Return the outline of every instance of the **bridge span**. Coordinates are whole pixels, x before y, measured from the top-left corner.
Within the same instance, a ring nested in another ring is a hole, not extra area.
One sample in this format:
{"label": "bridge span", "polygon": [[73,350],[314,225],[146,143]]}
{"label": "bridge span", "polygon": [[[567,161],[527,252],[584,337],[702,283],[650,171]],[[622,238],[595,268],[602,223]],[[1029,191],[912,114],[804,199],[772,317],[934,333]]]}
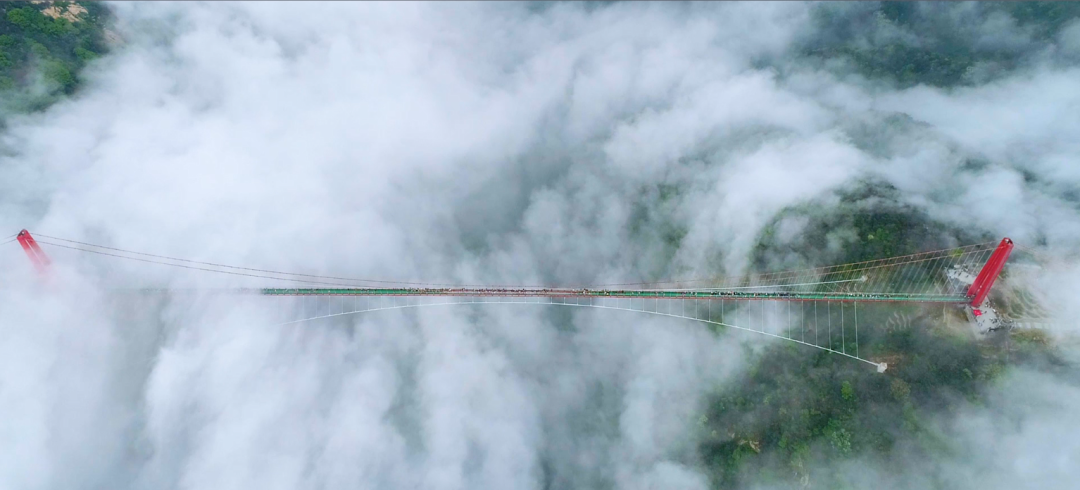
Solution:
{"label": "bridge span", "polygon": [[[453,285],[350,278],[235,266],[145,253],[39,234],[37,238],[24,229],[9,241],[17,241],[40,274],[47,274],[52,261],[39,245],[119,259],[279,283],[294,283],[261,287],[221,288],[194,292],[239,294],[290,301],[285,307],[271,307],[287,312],[279,324],[284,325],[386,310],[439,306],[495,304],[572,306],[636,312],[692,320],[719,327],[741,330],[789,341],[872,364],[884,372],[885,361],[860,356],[859,319],[861,302],[864,319],[881,324],[886,315],[867,313],[867,305],[954,306],[964,311],[975,328],[987,331],[1000,327],[1002,320],[990,303],[989,292],[1014,247],[1010,239],[888,258],[809,269],[762,273],[751,272],[735,277],[717,277],[575,287]],[[147,294],[178,294],[184,291],[170,288],[139,288],[126,291]]]}

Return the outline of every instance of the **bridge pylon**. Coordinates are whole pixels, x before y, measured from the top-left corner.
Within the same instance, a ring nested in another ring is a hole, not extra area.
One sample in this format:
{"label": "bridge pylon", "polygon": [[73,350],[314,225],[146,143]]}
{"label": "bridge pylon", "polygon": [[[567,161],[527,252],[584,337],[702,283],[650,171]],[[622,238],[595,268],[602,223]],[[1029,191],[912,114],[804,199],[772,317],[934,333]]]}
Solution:
{"label": "bridge pylon", "polygon": [[989,293],[996,280],[1000,275],[1008,258],[1014,247],[1014,242],[1007,237],[1002,239],[977,276],[972,281],[967,293],[970,302],[964,307],[969,319],[978,334],[986,334],[1005,326],[1005,322],[991,303],[989,299]]}
{"label": "bridge pylon", "polygon": [[45,254],[31,234],[27,230],[23,229],[17,234],[17,240],[36,269],[42,275],[46,274],[51,263],[49,257]]}

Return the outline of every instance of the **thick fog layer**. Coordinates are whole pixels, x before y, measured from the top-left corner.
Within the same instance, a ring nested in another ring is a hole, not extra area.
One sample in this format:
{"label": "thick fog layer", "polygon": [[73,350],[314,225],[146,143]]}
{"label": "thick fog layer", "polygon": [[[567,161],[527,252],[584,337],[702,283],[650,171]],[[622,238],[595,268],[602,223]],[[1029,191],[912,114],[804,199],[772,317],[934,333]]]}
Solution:
{"label": "thick fog layer", "polygon": [[[1077,190],[1080,185],[1080,24],[1065,28],[1049,48],[1034,48],[1030,33],[1006,20],[970,26],[957,8],[954,21],[993,48],[1024,54],[1028,62],[1010,71],[984,65],[979,82],[948,89],[887,84],[801,60],[797,47],[818,36],[809,4],[692,4],[241,4],[116,4],[122,46],[93,65],[84,91],[42,113],[9,117],[0,158],[0,230],[28,229],[55,236],[193,260],[348,277],[475,284],[594,284],[744,272],[763,228],[784,208],[812,201],[827,204],[857,182],[882,181],[898,188],[902,201],[977,236],[1007,237],[1055,258],[1056,268],[1038,287],[1052,300],[1064,330],[1076,328],[1080,274],[1071,256],[1080,245]],[[693,446],[696,418],[707,393],[744,367],[758,341],[736,333],[714,334],[698,324],[620,312],[558,311],[538,307],[432,308],[367,315],[337,323],[273,327],[277,317],[264,303],[192,297],[126,302],[106,292],[117,287],[221,287],[259,284],[47,247],[56,267],[47,282],[38,281],[14,243],[0,257],[0,488],[355,488],[496,489],[539,488],[702,489],[710,485]],[[1080,402],[1076,386],[1059,386],[1039,373],[1018,373],[1002,384],[993,407],[941,420],[960,421],[962,455],[934,466],[934,480],[975,488],[1065,488],[1080,478],[1075,418]],[[926,481],[880,476],[871,462],[840,469],[892,487],[919,487]],[[911,35],[882,28],[863,34],[868,38]]]}

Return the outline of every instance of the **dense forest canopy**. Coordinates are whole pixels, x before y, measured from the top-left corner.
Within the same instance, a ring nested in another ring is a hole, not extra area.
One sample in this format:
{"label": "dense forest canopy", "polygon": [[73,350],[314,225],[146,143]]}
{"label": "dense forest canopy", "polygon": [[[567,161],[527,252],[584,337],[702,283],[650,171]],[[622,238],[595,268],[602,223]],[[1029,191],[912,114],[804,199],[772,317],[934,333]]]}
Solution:
{"label": "dense forest canopy", "polygon": [[34,110],[42,108],[55,101],[57,97],[74,93],[81,82],[81,72],[87,64],[108,51],[105,26],[109,18],[108,8],[97,2],[5,2],[0,5],[0,90],[8,110]]}
{"label": "dense forest canopy", "polygon": [[[1080,5],[1074,2],[989,2],[973,4],[898,2],[864,2],[853,6],[825,2],[814,9],[814,21],[818,28],[802,49],[802,54],[810,60],[839,61],[861,75],[874,79],[890,81],[900,87],[909,87],[920,84],[940,87],[971,86],[1000,78],[1039,61],[1047,48],[1053,48],[1062,29],[1080,16]],[[1013,27],[1015,32],[994,32],[987,27],[995,24],[1001,27]]]}

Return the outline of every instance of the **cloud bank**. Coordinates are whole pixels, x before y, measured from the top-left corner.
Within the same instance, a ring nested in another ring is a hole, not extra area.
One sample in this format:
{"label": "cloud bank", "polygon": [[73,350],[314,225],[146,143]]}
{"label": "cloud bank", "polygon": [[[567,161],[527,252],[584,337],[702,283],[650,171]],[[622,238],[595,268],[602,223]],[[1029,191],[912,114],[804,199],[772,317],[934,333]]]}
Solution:
{"label": "cloud bank", "polygon": [[[1053,55],[981,84],[956,88],[898,87],[801,61],[797,48],[815,35],[814,6],[801,4],[623,5],[241,3],[115,5],[126,46],[94,65],[87,90],[43,113],[15,117],[2,137],[0,229],[46,230],[49,234],[191,259],[347,276],[440,282],[555,284],[601,283],[745,271],[761,230],[783,209],[812,200],[828,202],[853,182],[877,178],[897,188],[904,202],[973,233],[1004,236],[1062,255],[1080,246],[1076,166],[1080,125],[1074,26],[1062,30]],[[10,278],[0,286],[0,444],[10,457],[0,463],[0,486],[15,488],[708,488],[693,446],[694,417],[708,390],[745,366],[744,338],[714,335],[698,325],[606,312],[554,312],[529,308],[439,309],[372,315],[331,324],[268,328],[274,317],[266,304],[182,298],[125,303],[102,292],[118,285],[224,286],[246,283],[56,251],[57,275],[49,284],[31,285],[29,265],[15,252],[0,256]],[[1034,430],[999,435],[1003,444],[1030,445],[1049,429],[1037,423]],[[1017,31],[1003,50],[1032,45],[1019,27],[999,25],[991,32]],[[1078,476],[1063,462],[1049,484]],[[1044,422],[1064,412],[1025,412],[1022,416]],[[993,465],[991,474],[1021,475],[1022,468]],[[1059,281],[1077,285],[1075,267]]]}

